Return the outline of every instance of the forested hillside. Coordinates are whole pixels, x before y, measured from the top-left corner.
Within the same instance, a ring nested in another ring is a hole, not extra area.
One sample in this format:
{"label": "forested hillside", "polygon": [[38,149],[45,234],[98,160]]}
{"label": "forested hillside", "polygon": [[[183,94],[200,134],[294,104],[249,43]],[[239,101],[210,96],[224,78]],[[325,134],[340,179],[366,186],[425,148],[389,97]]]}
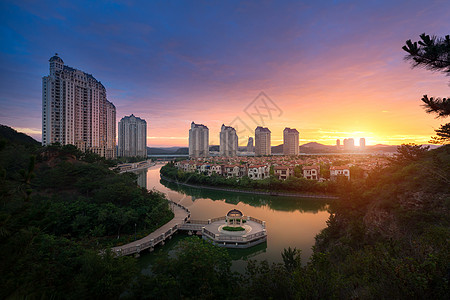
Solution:
{"label": "forested hillside", "polygon": [[124,291],[137,271],[134,260],[127,257],[114,259],[110,254],[99,255],[100,251],[110,246],[134,240],[136,229],[138,239],[170,220],[173,215],[164,196],[156,192],[150,192],[137,186],[135,176],[131,174],[118,174],[110,170],[104,160],[92,154],[83,154],[73,146],[63,146],[37,147],[27,142],[21,144],[15,136],[7,140],[2,137],[0,148],[0,193],[1,197],[0,220],[0,239],[2,246],[0,250],[0,273],[1,281],[0,298],[21,298],[26,296],[36,298],[96,298],[101,297],[114,298]]}

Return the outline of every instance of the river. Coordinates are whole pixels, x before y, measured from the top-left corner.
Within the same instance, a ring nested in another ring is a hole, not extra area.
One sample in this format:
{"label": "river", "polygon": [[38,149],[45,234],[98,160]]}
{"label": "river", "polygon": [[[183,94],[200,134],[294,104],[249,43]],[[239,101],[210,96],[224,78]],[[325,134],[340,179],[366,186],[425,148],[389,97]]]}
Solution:
{"label": "river", "polygon": [[[191,219],[200,220],[205,220],[226,215],[229,210],[236,209],[242,211],[245,215],[257,218],[266,222],[267,242],[248,249],[228,249],[233,261],[233,269],[240,271],[245,270],[246,259],[267,260],[271,262],[282,262],[281,254],[284,248],[290,247],[302,250],[302,260],[304,264],[312,253],[312,247],[315,242],[315,236],[324,228],[329,217],[327,200],[316,198],[304,198],[256,195],[232,192],[226,192],[179,186],[160,179],[160,164],[138,172],[138,184],[150,190],[154,189],[163,193],[170,199],[189,208],[191,212]],[[175,238],[164,246],[157,247],[156,252],[143,254],[139,260],[140,265],[144,269],[150,265],[155,256],[160,251],[169,251],[174,248],[179,241],[188,235],[178,234]]]}

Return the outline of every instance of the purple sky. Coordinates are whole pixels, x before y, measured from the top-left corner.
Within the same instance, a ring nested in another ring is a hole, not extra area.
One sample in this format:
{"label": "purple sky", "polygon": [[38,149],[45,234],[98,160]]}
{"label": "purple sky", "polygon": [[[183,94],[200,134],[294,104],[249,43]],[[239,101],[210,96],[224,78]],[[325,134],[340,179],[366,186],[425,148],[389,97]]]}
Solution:
{"label": "purple sky", "polygon": [[[191,120],[209,126],[211,143],[218,143],[219,126],[223,123],[228,124],[239,116],[253,131],[255,126],[243,110],[262,90],[281,108],[282,116],[272,118],[264,124],[272,129],[274,145],[281,143],[282,128],[293,127],[300,131],[301,143],[311,141],[333,143],[336,138],[367,137],[369,144],[379,142],[397,144],[404,141],[425,142],[440,123],[419,106],[422,94],[447,97],[449,78],[420,69],[411,70],[409,63],[404,62],[401,47],[407,39],[417,40],[422,32],[443,36],[450,33],[450,1],[150,1],[57,1],[1,1],[0,122],[28,133],[40,140],[41,120],[41,77],[48,74],[48,59],[57,51],[66,64],[92,74],[106,86],[108,98],[117,106],[117,120],[132,113],[148,121],[148,146],[187,145],[187,133]],[[242,142],[252,132],[243,132],[240,137]]]}

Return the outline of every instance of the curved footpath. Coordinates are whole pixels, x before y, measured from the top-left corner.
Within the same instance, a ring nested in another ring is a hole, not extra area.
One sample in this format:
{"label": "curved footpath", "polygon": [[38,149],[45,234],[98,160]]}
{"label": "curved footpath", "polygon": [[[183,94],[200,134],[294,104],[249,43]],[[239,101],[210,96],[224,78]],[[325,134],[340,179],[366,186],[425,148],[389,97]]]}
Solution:
{"label": "curved footpath", "polygon": [[163,180],[177,184],[189,187],[196,188],[213,190],[242,193],[259,195],[280,196],[292,197],[311,198],[335,199],[337,199],[340,197],[327,195],[317,194],[292,193],[272,192],[268,192],[260,191],[252,190],[254,191],[236,189],[228,188],[224,188],[209,186],[199,185],[195,185],[177,181],[166,177],[162,175],[160,175]]}
{"label": "curved footpath", "polygon": [[164,243],[165,239],[170,238],[172,234],[176,232],[179,226],[185,223],[190,217],[190,211],[185,207],[181,205],[170,200],[168,200],[172,210],[174,213],[174,218],[170,221],[143,238],[130,243],[124,245],[111,248],[111,250],[119,256],[126,255],[135,254],[140,252],[148,248],[153,249],[154,246],[160,243]]}
{"label": "curved footpath", "polygon": [[[170,207],[174,213],[174,218],[150,234],[143,238],[124,245],[111,248],[114,253],[119,256],[126,255],[137,254],[146,249],[152,250],[154,246],[161,243],[163,244],[166,239],[171,237],[173,233],[175,233],[181,225],[185,224],[190,218],[190,213],[189,209],[171,200],[168,200]],[[295,193],[266,192],[262,191],[253,191],[233,189],[216,187],[196,185],[189,184],[170,179],[162,175],[160,175],[163,180],[185,186],[195,188],[206,189],[230,192],[265,195],[312,198],[337,199],[339,198],[335,196],[303,194]]]}

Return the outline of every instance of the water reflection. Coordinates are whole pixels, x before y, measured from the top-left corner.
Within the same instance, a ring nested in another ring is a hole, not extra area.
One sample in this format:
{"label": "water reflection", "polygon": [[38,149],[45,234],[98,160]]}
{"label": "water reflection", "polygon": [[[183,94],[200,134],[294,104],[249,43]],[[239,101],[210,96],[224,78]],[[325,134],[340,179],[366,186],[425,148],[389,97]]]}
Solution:
{"label": "water reflection", "polygon": [[[233,259],[233,267],[237,270],[245,270],[247,258],[262,260],[266,259],[271,262],[282,262],[281,254],[284,248],[295,247],[302,250],[302,261],[306,262],[312,252],[312,247],[315,241],[315,236],[326,226],[326,222],[329,216],[327,200],[316,198],[304,198],[258,195],[210,190],[176,185],[176,184],[161,180],[159,171],[161,166],[154,166],[145,171],[136,172],[140,178],[146,178],[146,188],[157,190],[165,194],[169,199],[182,204],[190,209],[192,219],[203,220],[223,216],[231,209],[238,209],[246,215],[266,221],[266,226],[268,237],[266,243],[245,250],[237,249],[230,251]],[[143,179],[137,179],[142,184]]]}
{"label": "water reflection", "polygon": [[257,195],[242,193],[212,190],[203,189],[190,187],[174,183],[161,179],[160,183],[169,189],[186,195],[191,196],[193,202],[197,199],[211,199],[215,201],[219,200],[227,203],[236,205],[241,202],[256,207],[267,206],[274,210],[283,211],[294,211],[318,213],[316,212],[327,210],[328,206],[327,200],[315,198],[305,198],[287,197],[264,195]]}
{"label": "water reflection", "polygon": [[137,182],[137,183],[140,187],[147,188],[147,176],[148,170],[146,169],[142,169],[144,170],[140,170],[133,172],[138,175]]}

